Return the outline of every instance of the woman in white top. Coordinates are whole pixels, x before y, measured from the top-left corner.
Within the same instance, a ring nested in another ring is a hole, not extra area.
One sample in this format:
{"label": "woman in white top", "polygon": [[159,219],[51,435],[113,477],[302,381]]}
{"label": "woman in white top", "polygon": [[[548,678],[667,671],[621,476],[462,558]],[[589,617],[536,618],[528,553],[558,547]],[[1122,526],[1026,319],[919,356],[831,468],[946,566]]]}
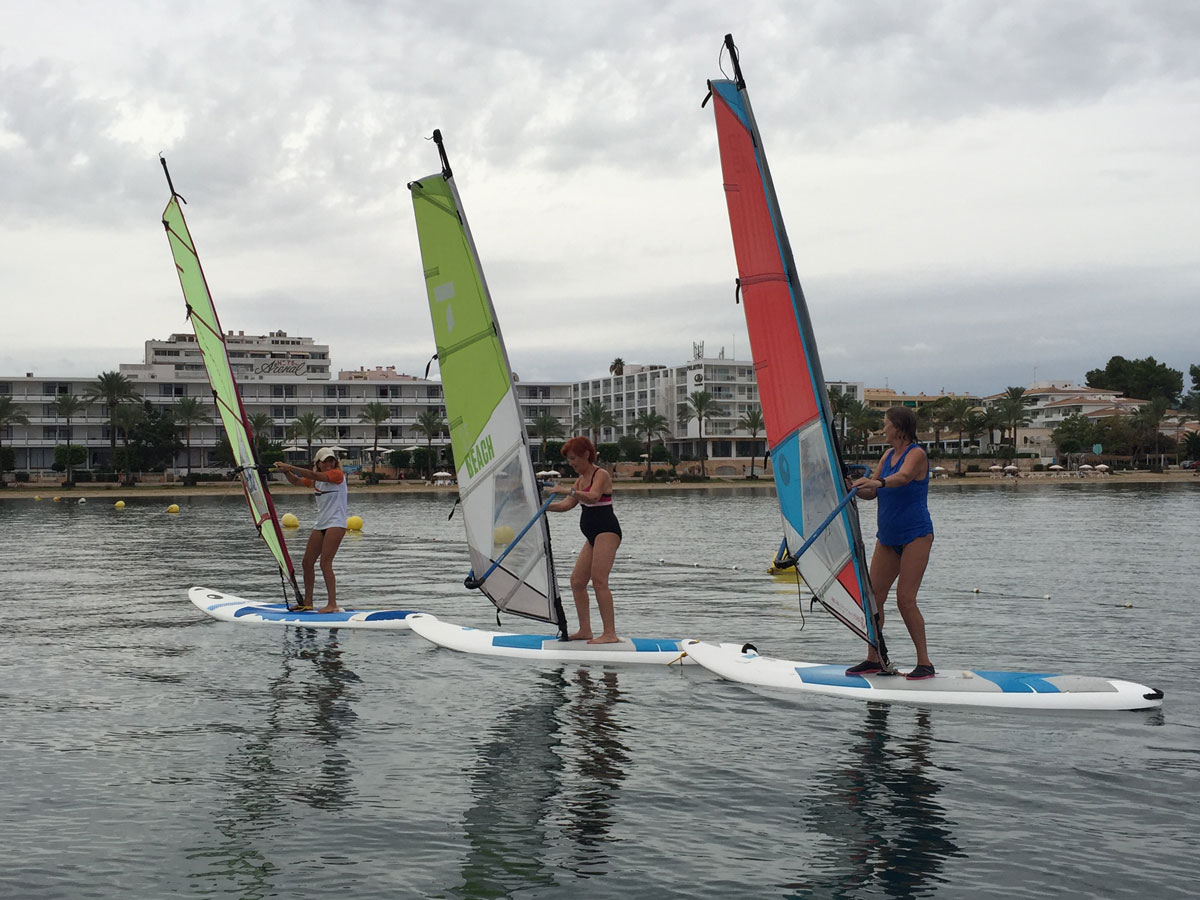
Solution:
{"label": "woman in white top", "polygon": [[305,469],[281,462],[276,464],[276,469],[282,472],[293,485],[313,487],[317,505],[317,518],[307,543],[302,563],[305,597],[302,609],[312,610],[315,576],[315,563],[319,557],[328,596],[327,605],[315,611],[322,613],[339,612],[336,600],[336,582],[333,570],[333,559],[345,534],[348,514],[348,485],[336,454],[330,448],[320,448],[315,455],[313,469]]}

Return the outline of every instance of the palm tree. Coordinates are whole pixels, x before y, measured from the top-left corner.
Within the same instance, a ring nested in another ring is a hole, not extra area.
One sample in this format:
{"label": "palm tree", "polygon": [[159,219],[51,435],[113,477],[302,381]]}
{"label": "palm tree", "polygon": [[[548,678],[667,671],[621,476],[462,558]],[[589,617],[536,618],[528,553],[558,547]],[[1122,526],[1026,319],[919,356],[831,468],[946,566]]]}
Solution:
{"label": "palm tree", "polygon": [[930,403],[919,407],[916,411],[919,427],[934,431],[933,448],[940,449],[940,439],[941,431],[948,426],[948,420],[946,415],[947,403],[951,398],[943,396]]}
{"label": "palm tree", "polygon": [[[17,424],[29,425],[28,416],[19,409],[11,397],[5,396],[0,396],[0,447],[2,447],[2,439],[5,428],[10,425]],[[4,482],[0,480],[0,487]]]}
{"label": "palm tree", "polygon": [[203,401],[196,397],[184,396],[176,400],[173,409],[174,417],[178,426],[183,428],[185,432],[187,477],[190,478],[192,473],[192,464],[190,438],[192,426],[208,423],[212,421],[207,414]]}
{"label": "palm tree", "polygon": [[86,405],[80,398],[72,394],[58,394],[52,404],[56,415],[66,419],[67,442],[66,465],[66,478],[67,482],[73,481],[73,468],[71,458],[71,450],[72,430],[71,421],[73,417],[83,411]]}
{"label": "palm tree", "polygon": [[635,435],[646,434],[646,460],[645,479],[649,480],[651,476],[650,454],[653,441],[656,436],[661,438],[669,433],[669,422],[666,417],[652,410],[646,410],[638,414],[632,424]]}
{"label": "palm tree", "polygon": [[289,440],[304,440],[306,444],[309,458],[311,459],[313,454],[312,447],[314,442],[320,440],[328,434],[328,429],[325,424],[324,419],[311,412],[307,412],[298,416],[288,428],[285,433]]}
{"label": "palm tree", "polygon": [[116,436],[117,429],[116,414],[117,407],[125,400],[134,401],[143,399],[136,389],[133,381],[118,371],[101,372],[95,382],[86,388],[83,399],[89,405],[102,400],[109,410],[110,418],[110,464],[115,464]]}
{"label": "palm tree", "polygon": [[1148,461],[1151,449],[1158,453],[1160,447],[1160,431],[1168,410],[1169,400],[1164,397],[1158,397],[1146,404],[1142,404],[1130,418],[1130,422],[1136,436],[1137,446],[1145,451]]}
{"label": "palm tree", "polygon": [[593,439],[593,443],[598,445],[601,431],[604,427],[615,427],[615,420],[610,410],[602,401],[594,400],[584,404],[579,415],[574,424],[576,428],[586,431]]}
{"label": "palm tree", "polygon": [[373,430],[372,475],[376,474],[376,463],[378,456],[378,442],[380,431],[383,425],[391,415],[389,407],[381,402],[375,401],[364,405],[364,411],[359,417],[359,422],[372,425]]}
{"label": "palm tree", "polygon": [[1025,396],[1025,388],[1009,386],[999,402],[999,407],[1001,418],[1007,428],[1011,428],[1013,441],[1014,455],[1017,449],[1017,428],[1027,426],[1031,421],[1028,410],[1029,405],[1036,402],[1035,398]]}
{"label": "palm tree", "polygon": [[432,449],[432,442],[435,437],[440,437],[445,430],[446,426],[445,420],[441,411],[436,409],[429,409],[417,416],[413,428],[427,438],[427,463],[429,467],[427,477],[432,478],[432,468],[434,460]]}
{"label": "palm tree", "polygon": [[857,437],[857,443],[861,444],[862,457],[867,453],[870,435],[880,428],[885,413],[881,410],[869,407],[856,399],[847,417],[847,422],[852,445],[856,443],[853,439]]}
{"label": "palm tree", "polygon": [[[747,411],[738,421],[737,427],[751,432],[752,441],[756,441],[758,434],[764,429],[765,424],[761,408],[756,406]],[[751,478],[755,476],[755,457],[752,452]],[[841,391],[836,391],[838,395],[842,396]],[[843,430],[844,428],[844,413],[843,415]],[[831,391],[831,396],[835,391]]]}
{"label": "palm tree", "polygon": [[958,431],[958,445],[956,471],[960,475],[962,471],[963,436],[972,426],[971,418],[975,413],[975,406],[970,400],[960,397],[948,398],[942,411],[946,425]]}
{"label": "palm tree", "polygon": [[541,461],[544,466],[550,465],[547,456],[547,447],[548,439],[552,437],[561,437],[564,433],[564,429],[560,420],[549,412],[543,411],[535,416],[531,422],[531,426],[536,435],[540,439]]}
{"label": "palm tree", "polygon": [[709,392],[699,391],[689,395],[683,418],[685,424],[694,418],[698,420],[699,430],[699,436],[702,450],[701,459],[702,477],[707,478],[705,462],[708,457],[708,448],[704,433],[704,425],[715,419],[725,418],[716,401]]}
{"label": "palm tree", "polygon": [[141,407],[133,403],[119,404],[113,408],[113,428],[121,430],[123,445],[123,459],[125,475],[125,484],[129,485],[133,483],[132,464],[132,459],[130,451],[130,432],[145,419],[145,413]]}
{"label": "palm tree", "polygon": [[610,365],[609,370],[613,376],[619,376],[623,375],[625,364],[624,360],[617,356]]}
{"label": "palm tree", "polygon": [[990,406],[984,408],[982,429],[987,432],[989,440],[989,445],[996,445],[995,432],[999,429],[1002,438],[1005,426],[999,407],[995,406]]}
{"label": "palm tree", "polygon": [[840,436],[844,445],[846,434],[847,415],[852,408],[852,403],[856,398],[849,394],[842,391],[840,387],[828,388],[831,413],[839,430]]}

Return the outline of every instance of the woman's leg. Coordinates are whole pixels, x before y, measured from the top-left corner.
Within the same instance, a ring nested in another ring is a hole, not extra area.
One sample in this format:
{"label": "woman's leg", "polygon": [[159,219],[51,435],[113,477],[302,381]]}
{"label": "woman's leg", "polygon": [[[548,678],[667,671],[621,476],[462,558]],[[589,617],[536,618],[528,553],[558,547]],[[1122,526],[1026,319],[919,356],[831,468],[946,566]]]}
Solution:
{"label": "woman's leg", "polygon": [[326,606],[316,611],[319,612],[335,612],[339,610],[336,601],[336,581],[333,569],[333,560],[339,546],[346,532],[345,527],[330,527],[325,530],[324,540],[321,546],[320,553],[321,568],[328,595],[328,601]]}
{"label": "woman's leg", "polygon": [[315,575],[315,563],[320,554],[325,535],[320,531],[312,531],[308,539],[302,562],[302,568],[304,583],[304,605],[311,607],[313,602]]}
{"label": "woman's leg", "polygon": [[595,593],[603,627],[602,634],[589,643],[611,643],[619,640],[615,630],[615,622],[613,598],[609,585],[609,577],[621,539],[616,533],[607,532],[596,535],[591,564],[591,582]]}
{"label": "woman's leg", "polygon": [[905,545],[903,554],[900,558],[899,575],[896,592],[897,605],[916,649],[918,665],[932,665],[927,652],[925,629],[923,617],[917,605],[917,594],[927,566],[933,541],[933,535],[926,535]]}
{"label": "woman's leg", "polygon": [[[887,596],[901,569],[902,557],[895,550],[877,541],[872,556],[869,573],[873,593],[878,611],[878,628],[882,632],[885,613],[884,609]],[[878,661],[878,655],[874,647],[870,647],[867,656],[869,660]]]}
{"label": "woman's leg", "polygon": [[591,640],[593,633],[590,624],[589,596],[587,590],[587,585],[590,578],[592,566],[593,548],[590,543],[585,542],[578,556],[570,578],[570,584],[575,604],[579,626],[578,630],[569,636],[569,640]]}

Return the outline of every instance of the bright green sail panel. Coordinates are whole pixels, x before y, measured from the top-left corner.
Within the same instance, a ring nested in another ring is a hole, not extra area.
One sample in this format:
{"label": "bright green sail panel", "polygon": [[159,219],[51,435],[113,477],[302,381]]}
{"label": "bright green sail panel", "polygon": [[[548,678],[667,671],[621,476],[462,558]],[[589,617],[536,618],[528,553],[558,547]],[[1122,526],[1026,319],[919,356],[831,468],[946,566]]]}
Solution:
{"label": "bright green sail panel", "polygon": [[499,609],[565,627],[545,521],[516,390],[497,320],[466,220],[440,141],[440,133],[434,132],[443,160],[443,171],[410,184],[429,303],[443,385],[448,422],[472,565],[471,586],[478,586]]}
{"label": "bright green sail panel", "polygon": [[300,594],[294,572],[271,497],[258,470],[249,426],[229,359],[224,337],[193,242],[179,203],[180,198],[174,192],[162,216],[188,312],[205,365],[219,415],[230,442],[236,466],[254,522],[260,535],[277,561],[286,583],[290,583],[298,598]]}

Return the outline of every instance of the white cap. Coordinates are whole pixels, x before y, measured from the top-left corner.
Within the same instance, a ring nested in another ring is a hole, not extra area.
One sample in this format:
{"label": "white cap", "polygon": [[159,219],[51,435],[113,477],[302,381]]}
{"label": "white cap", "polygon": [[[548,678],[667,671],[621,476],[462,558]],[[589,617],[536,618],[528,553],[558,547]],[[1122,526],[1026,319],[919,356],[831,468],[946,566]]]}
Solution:
{"label": "white cap", "polygon": [[319,463],[328,458],[336,458],[334,451],[326,447],[324,448],[320,448],[316,453],[314,457],[314,462]]}

